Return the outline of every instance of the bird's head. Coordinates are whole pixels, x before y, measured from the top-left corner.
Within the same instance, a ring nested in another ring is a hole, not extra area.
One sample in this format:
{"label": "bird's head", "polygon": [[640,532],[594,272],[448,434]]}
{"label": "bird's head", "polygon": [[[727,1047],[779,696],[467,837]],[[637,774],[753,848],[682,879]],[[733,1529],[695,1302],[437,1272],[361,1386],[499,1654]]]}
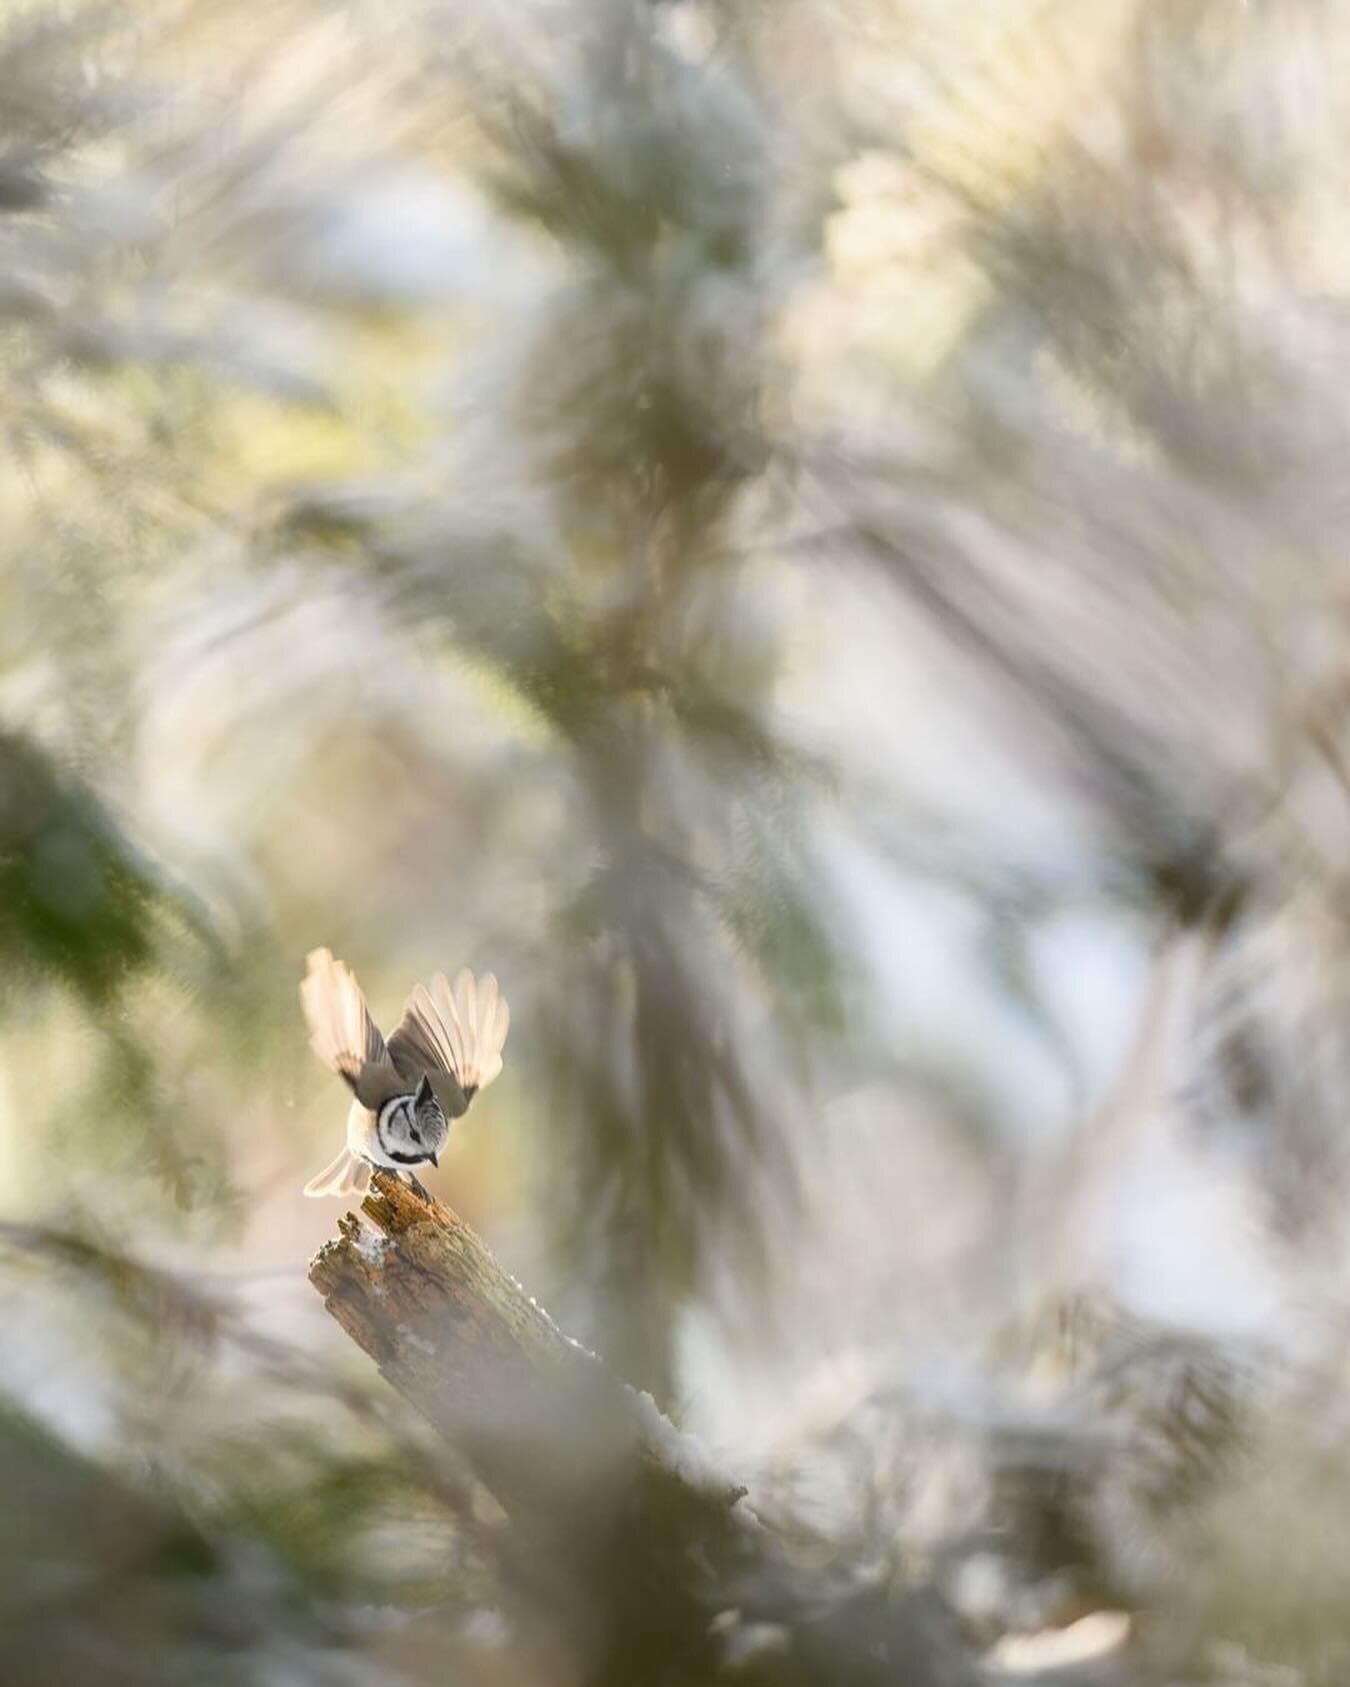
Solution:
{"label": "bird's head", "polygon": [[433,1165],[437,1165],[440,1153],[444,1148],[448,1135],[448,1121],[440,1104],[433,1092],[429,1078],[424,1073],[413,1096],[413,1116],[412,1127],[414,1140],[424,1151]]}

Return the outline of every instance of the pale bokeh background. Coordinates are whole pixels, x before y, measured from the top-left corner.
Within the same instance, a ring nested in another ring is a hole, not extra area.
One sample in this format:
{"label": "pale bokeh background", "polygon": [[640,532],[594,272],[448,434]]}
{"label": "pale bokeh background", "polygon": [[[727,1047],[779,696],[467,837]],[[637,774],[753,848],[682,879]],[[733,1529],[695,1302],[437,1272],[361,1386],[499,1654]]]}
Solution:
{"label": "pale bokeh background", "polygon": [[[0,6],[0,1178],[6,1464],[29,1467],[40,1434],[53,1488],[15,1489],[9,1680],[41,1682],[48,1589],[69,1603],[69,1669],[140,1680],[570,1679],[409,1473],[406,1422],[304,1281],[339,1209],[298,1193],[338,1143],[346,1100],[307,1050],[295,995],[306,949],[323,942],[353,964],[386,1025],[416,977],[466,964],[496,971],[514,1010],[505,1066],[429,1177],[563,1323],[716,1447],[757,1496],[855,1566],[885,1561],[942,1590],[975,1649],[1095,1605],[1147,1613],[1152,1641],[1120,1666],[1143,1680],[1342,1681],[1348,849],[1344,517],[1348,19],[1327,2],[581,4],[150,4],[124,9],[32,3]],[[109,1477],[117,1505],[166,1504],[218,1555],[190,1612],[137,1560],[115,1622],[54,1498]],[[1052,1472],[1103,1426],[1130,1441],[1081,1503],[1089,1546],[1045,1545],[999,1497],[1006,1446],[1035,1431]],[[1161,1338],[1231,1384],[1242,1455],[1210,1463],[1210,1417],[1194,1430],[1205,1481],[1140,1501],[1144,1447],[1174,1446],[1186,1389],[1149,1367]]]}

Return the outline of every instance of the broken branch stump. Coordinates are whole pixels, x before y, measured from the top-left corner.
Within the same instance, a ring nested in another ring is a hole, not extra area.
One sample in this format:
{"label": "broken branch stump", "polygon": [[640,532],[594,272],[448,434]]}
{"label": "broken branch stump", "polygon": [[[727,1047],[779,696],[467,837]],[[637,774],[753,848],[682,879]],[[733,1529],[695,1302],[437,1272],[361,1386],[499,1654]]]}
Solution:
{"label": "broken branch stump", "polygon": [[696,1441],[679,1433],[650,1400],[615,1377],[598,1358],[564,1335],[456,1213],[379,1170],[358,1216],[348,1214],[311,1264],[309,1276],[334,1318],[388,1379],[467,1460],[510,1517],[518,1572],[582,1641],[596,1679],[640,1679],[624,1671],[708,1656],[723,1578],[733,1576],[758,1525],[741,1501],[744,1491],[719,1474]]}

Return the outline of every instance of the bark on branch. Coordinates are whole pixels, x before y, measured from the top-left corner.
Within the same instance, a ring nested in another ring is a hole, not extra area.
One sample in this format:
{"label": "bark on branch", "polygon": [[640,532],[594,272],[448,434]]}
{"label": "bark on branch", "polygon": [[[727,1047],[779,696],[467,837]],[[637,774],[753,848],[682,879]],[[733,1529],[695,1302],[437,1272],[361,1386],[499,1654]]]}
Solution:
{"label": "bark on branch", "polygon": [[[462,1453],[509,1514],[521,1549],[515,1568],[582,1639],[592,1675],[613,1680],[652,1654],[693,1658],[709,1649],[707,1594],[746,1557],[742,1537],[758,1526],[739,1502],[744,1492],[716,1472],[694,1443],[663,1418],[648,1396],[637,1394],[562,1333],[451,1208],[424,1198],[393,1175],[376,1172],[360,1218],[349,1214],[311,1264],[310,1277],[332,1315],[402,1394]],[[600,1589],[610,1610],[597,1609]]]}

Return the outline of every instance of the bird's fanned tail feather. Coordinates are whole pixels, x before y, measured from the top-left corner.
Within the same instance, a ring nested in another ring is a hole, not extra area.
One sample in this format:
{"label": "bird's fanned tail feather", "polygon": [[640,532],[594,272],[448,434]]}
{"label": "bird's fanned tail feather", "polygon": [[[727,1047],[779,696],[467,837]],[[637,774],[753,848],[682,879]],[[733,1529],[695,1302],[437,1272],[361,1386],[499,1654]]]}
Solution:
{"label": "bird's fanned tail feather", "polygon": [[303,1193],[309,1197],[364,1195],[369,1187],[371,1168],[369,1163],[344,1147],[334,1160],[305,1185]]}

